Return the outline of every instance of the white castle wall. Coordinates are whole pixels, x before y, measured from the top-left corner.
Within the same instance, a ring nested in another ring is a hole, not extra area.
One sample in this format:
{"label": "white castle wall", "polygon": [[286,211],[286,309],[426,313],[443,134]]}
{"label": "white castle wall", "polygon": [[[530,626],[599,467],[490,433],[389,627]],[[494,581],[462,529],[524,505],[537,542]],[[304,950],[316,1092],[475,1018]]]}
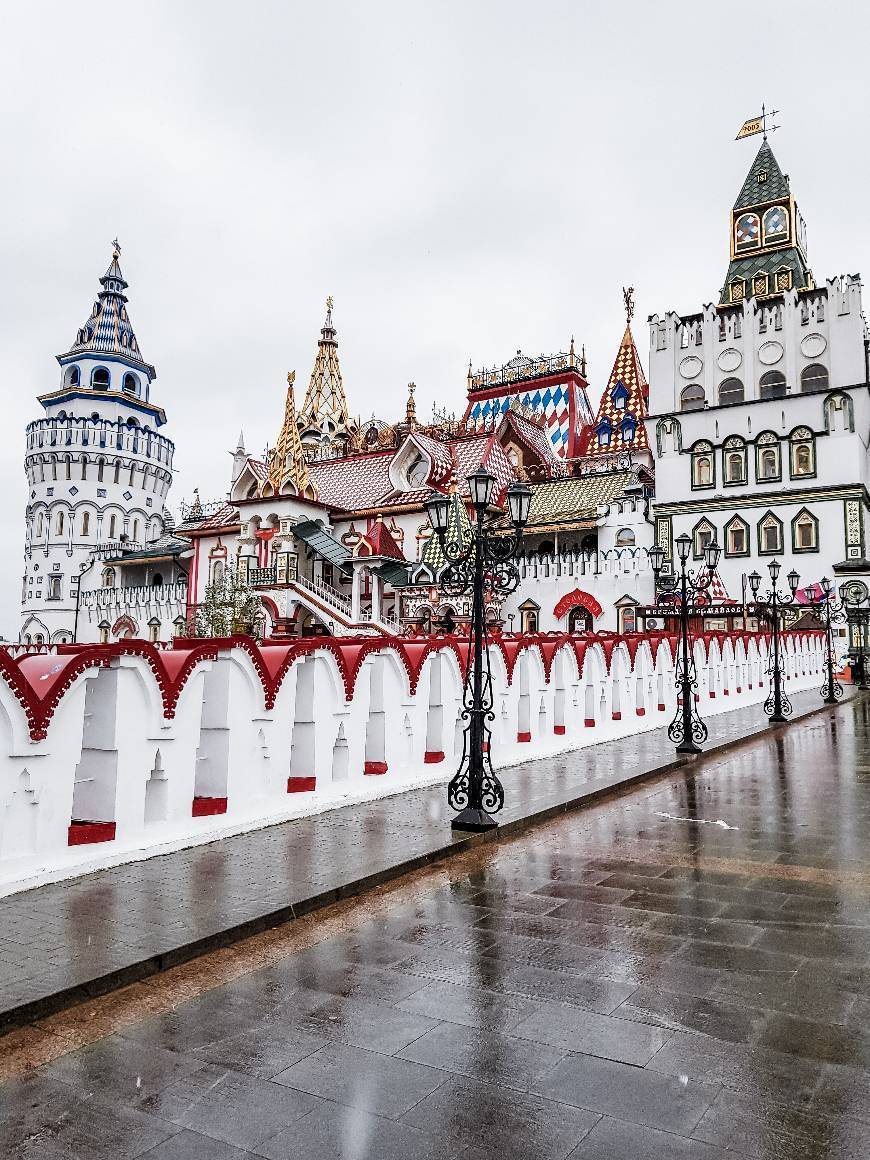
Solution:
{"label": "white castle wall", "polygon": [[[290,646],[256,646],[237,638],[164,651],[140,641],[40,655],[2,653],[0,689],[0,890],[8,891],[353,802],[449,779],[462,751],[460,640],[325,640]],[[667,724],[676,710],[672,637],[542,636],[495,641],[490,649],[494,692],[492,759],[496,767],[571,750]],[[767,645],[764,637],[712,635],[696,642],[701,717],[765,698]],[[822,680],[823,644],[816,633],[785,636],[787,690],[818,687]],[[115,824],[113,841],[68,846],[71,820]],[[201,806],[226,808],[219,816],[192,816]]]}

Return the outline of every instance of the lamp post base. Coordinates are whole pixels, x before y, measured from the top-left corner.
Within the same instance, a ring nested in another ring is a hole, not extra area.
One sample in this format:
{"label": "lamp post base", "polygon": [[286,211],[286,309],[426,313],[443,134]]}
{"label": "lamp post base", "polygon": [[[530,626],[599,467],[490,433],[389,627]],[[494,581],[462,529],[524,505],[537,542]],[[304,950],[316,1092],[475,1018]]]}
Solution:
{"label": "lamp post base", "polygon": [[677,753],[692,754],[700,754],[703,748],[691,741],[685,741],[675,747]]}
{"label": "lamp post base", "polygon": [[454,817],[451,823],[451,828],[455,830],[473,832],[480,832],[497,828],[498,822],[484,810],[467,807]]}
{"label": "lamp post base", "polygon": [[769,723],[785,723],[788,721],[788,717],[781,713],[779,714],[775,713],[769,716]]}

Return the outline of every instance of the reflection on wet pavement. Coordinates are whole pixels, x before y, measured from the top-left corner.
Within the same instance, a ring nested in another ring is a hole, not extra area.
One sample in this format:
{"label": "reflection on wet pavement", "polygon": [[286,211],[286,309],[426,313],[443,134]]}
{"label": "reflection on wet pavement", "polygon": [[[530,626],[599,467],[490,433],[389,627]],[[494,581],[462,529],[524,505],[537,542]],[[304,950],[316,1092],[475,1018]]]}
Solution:
{"label": "reflection on wet pavement", "polygon": [[0,1155],[16,1160],[141,1157],[157,1160],[228,1160],[245,1157],[360,1160],[488,1160],[866,1160],[870,1135],[870,701],[857,701],[651,787],[549,823],[510,841],[481,847],[393,884],[13,1032],[0,1041]]}

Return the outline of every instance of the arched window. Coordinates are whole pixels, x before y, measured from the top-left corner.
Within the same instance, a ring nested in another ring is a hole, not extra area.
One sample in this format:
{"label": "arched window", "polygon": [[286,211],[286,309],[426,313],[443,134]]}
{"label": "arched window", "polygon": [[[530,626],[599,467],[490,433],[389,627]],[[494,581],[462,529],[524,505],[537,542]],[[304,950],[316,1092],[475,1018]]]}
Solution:
{"label": "arched window", "polygon": [[139,534],[139,522],[138,518],[133,520],[132,531],[132,538],[134,542],[138,542]]}
{"label": "arched window", "polygon": [[698,384],[692,384],[683,388],[680,398],[680,407],[682,411],[691,411],[703,409],[706,401],[705,394],[703,387]]}
{"label": "arched window", "polygon": [[599,423],[597,434],[599,447],[609,446],[611,441],[612,431],[611,425],[609,420],[605,418]]}
{"label": "arched window", "polygon": [[772,512],[768,512],[759,523],[759,553],[769,555],[782,553],[783,548],[783,524]]}
{"label": "arched window", "polygon": [[37,522],[36,537],[38,538],[42,537],[44,530],[44,513],[40,512],[37,518]]}
{"label": "arched window", "polygon": [[754,213],[744,213],[737,218],[735,224],[735,250],[744,251],[758,248],[760,241],[760,224],[758,215]]}
{"label": "arched window", "polygon": [[161,573],[155,573],[152,578],[151,583],[151,587],[161,587],[163,584],[163,578]]}
{"label": "arched window", "polygon": [[103,588],[109,588],[114,587],[116,575],[113,568],[110,567],[105,569],[103,573],[102,584]]}
{"label": "arched window", "polygon": [[55,524],[55,534],[59,536],[63,535],[64,529],[64,510],[59,510],[56,515]]}
{"label": "arched window", "polygon": [[731,377],[724,380],[719,387],[719,401],[720,405],[729,405],[744,402],[744,386],[740,379]]}
{"label": "arched window", "polygon": [[762,375],[759,382],[760,396],[761,400],[766,400],[780,398],[786,396],[786,380],[784,375],[778,371],[769,371]]}
{"label": "arched window", "polygon": [[629,528],[622,528],[617,530],[615,538],[615,544],[617,548],[635,547],[635,533]]}
{"label": "arched window", "polygon": [[83,511],[81,517],[81,537],[89,537],[90,515],[89,511]]}
{"label": "arched window", "polygon": [[111,514],[109,520],[108,533],[109,541],[114,540],[116,534],[117,518],[115,514]]}
{"label": "arched window", "polygon": [[160,638],[160,620],[156,618],[151,618],[148,623],[149,627],[149,639],[153,642],[158,642]]}
{"label": "arched window", "polygon": [[120,460],[116,460],[114,464],[114,477],[113,481],[115,484],[119,484],[120,476],[121,464]]}
{"label": "arched window", "polygon": [[713,449],[709,442],[703,441],[695,444],[691,452],[692,466],[692,486],[695,489],[715,486],[715,479]]}
{"label": "arched window", "polygon": [[78,387],[80,382],[80,372],[78,366],[72,366],[67,368],[65,379],[67,385],[71,387]]}
{"label": "arched window", "polygon": [[83,455],[81,457],[81,480],[87,480],[87,456]]}
{"label": "arched window", "polygon": [[97,482],[104,482],[104,466],[105,462],[102,458],[98,460],[98,465]]}
{"label": "arched window", "polygon": [[800,376],[801,392],[811,392],[829,389],[829,375],[826,367],[821,364],[811,364],[803,369]]}
{"label": "arched window", "polygon": [[772,433],[761,434],[756,443],[756,478],[760,481],[775,481],[781,479],[780,447],[778,438]]}
{"label": "arched window", "polygon": [[745,483],[747,478],[746,463],[746,445],[742,438],[733,435],[725,441],[723,449],[723,458],[724,480],[725,484]]}
{"label": "arched window", "polygon": [[765,242],[785,240],[788,236],[789,231],[787,210],[781,206],[775,206],[765,212],[763,218],[763,232]]}
{"label": "arched window", "polygon": [[124,375],[122,388],[123,392],[134,395],[137,394],[137,389],[138,385],[136,377],[131,373],[127,373]]}
{"label": "arched window", "polygon": [[819,550],[818,535],[818,520],[804,507],[792,521],[792,548],[794,552],[813,552]]}
{"label": "arched window", "polygon": [[725,556],[749,556],[748,524],[738,516],[735,515],[725,526]]}
{"label": "arched window", "polygon": [[816,472],[815,461],[815,443],[812,431],[806,427],[798,427],[790,435],[791,459],[791,478],[798,477],[814,476]]}
{"label": "arched window", "polygon": [[825,401],[825,425],[827,433],[854,431],[854,409],[851,399],[846,395],[838,392],[829,396]]}
{"label": "arched window", "polygon": [[694,559],[702,559],[706,548],[716,537],[716,531],[713,525],[707,519],[701,519],[692,530],[693,552]]}
{"label": "arched window", "polygon": [[91,386],[96,389],[107,389],[110,385],[110,376],[109,372],[106,368],[98,367],[93,370],[91,377]]}
{"label": "arched window", "polygon": [[99,642],[104,644],[109,642],[110,625],[104,621],[98,625],[100,635]]}

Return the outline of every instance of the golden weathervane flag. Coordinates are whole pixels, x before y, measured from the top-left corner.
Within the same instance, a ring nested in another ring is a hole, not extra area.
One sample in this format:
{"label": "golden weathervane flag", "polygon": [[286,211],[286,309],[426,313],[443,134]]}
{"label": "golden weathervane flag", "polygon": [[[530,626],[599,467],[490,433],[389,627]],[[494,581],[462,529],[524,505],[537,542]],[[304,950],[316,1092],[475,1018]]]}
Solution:
{"label": "golden weathervane flag", "polygon": [[764,120],[763,116],[758,116],[745,121],[737,135],[735,140],[739,140],[743,138],[764,132]]}

